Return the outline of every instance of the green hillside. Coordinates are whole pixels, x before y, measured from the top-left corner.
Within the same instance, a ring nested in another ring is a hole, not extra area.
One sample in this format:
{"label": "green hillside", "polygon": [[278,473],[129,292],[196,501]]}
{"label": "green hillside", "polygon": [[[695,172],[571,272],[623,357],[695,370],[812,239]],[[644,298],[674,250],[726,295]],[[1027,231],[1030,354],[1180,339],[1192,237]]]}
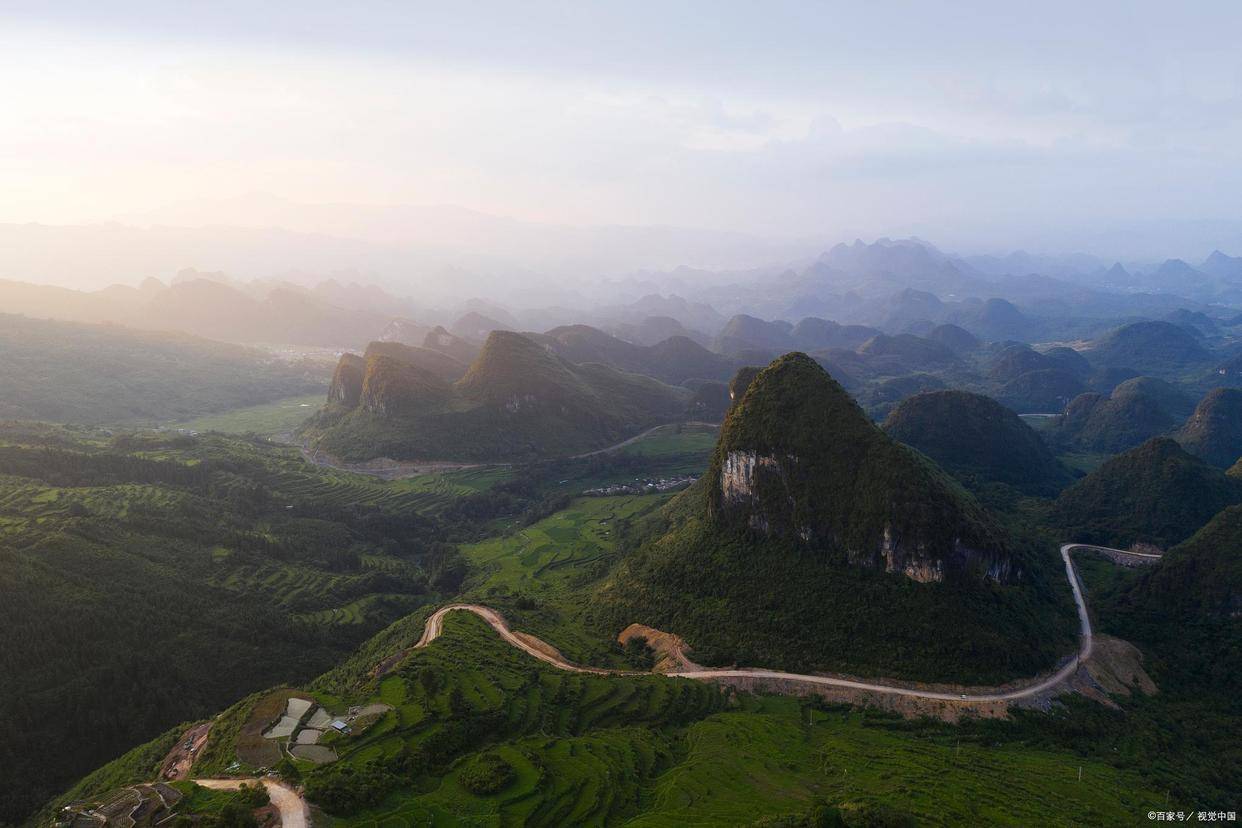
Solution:
{"label": "green hillside", "polygon": [[253,349],[215,342],[186,335],[133,330],[113,325],[97,325],[36,319],[0,313],[0,419],[25,419],[92,424],[171,422],[319,391],[324,387],[328,372],[320,365],[283,362]]}
{"label": "green hillside", "polygon": [[1043,669],[1063,651],[1073,633],[1057,572],[1018,548],[976,502],[931,463],[884,435],[823,370],[805,355],[791,353],[761,372],[726,419],[709,474],[675,501],[641,547],[625,560],[600,593],[602,611],[613,626],[636,620],[682,635],[705,662],[937,679],[994,680]]}
{"label": "green hillside", "polygon": [[1116,453],[1132,448],[1153,437],[1168,433],[1178,425],[1189,411],[1190,401],[1185,394],[1167,382],[1151,377],[1138,377],[1118,384],[1108,396],[1088,392],[1075,398],[1047,432],[1049,439],[1065,449],[1082,452]]}
{"label": "green hillside", "polygon": [[1072,400],[1085,391],[1085,386],[1076,376],[1061,367],[1027,371],[999,385],[993,393],[994,398],[1009,408],[1020,413],[1060,413]]}
{"label": "green hillside", "polygon": [[[876,711],[858,712],[795,699],[722,693],[709,684],[661,677],[605,677],[563,673],[515,652],[474,616],[455,614],[447,618],[443,636],[426,649],[414,651],[390,674],[351,686],[340,669],[309,685],[309,695],[335,711],[369,702],[392,707],[360,731],[331,743],[341,759],[322,768],[281,766],[299,775],[309,800],[343,826],[455,824],[552,826],[633,824],[654,826],[995,824],[1000,825],[1112,825],[1158,805],[1162,795],[1134,770],[1122,770],[1058,747],[1026,746],[1014,727],[920,728]],[[78,795],[92,796],[119,782],[144,779],[140,756],[100,772],[97,785],[79,787]],[[228,710],[214,726],[217,733],[235,732],[265,701],[258,695]],[[209,773],[236,755],[232,742],[213,736],[199,768]],[[406,642],[418,637],[422,619],[411,617],[384,635]],[[807,822],[812,813],[843,822]]]}
{"label": "green hillside", "polygon": [[[516,652],[473,615],[451,614],[442,638],[424,650],[406,650],[419,637],[428,608],[416,611],[377,634],[303,692],[337,715],[370,703],[391,706],[356,721],[352,734],[326,742],[340,759],[320,767],[304,761],[278,763],[282,774],[304,786],[310,799],[343,825],[485,824],[802,825],[812,818],[840,816],[847,825],[909,824],[1115,825],[1165,802],[1214,801],[1236,787],[1236,772],[1210,763],[1210,756],[1228,756],[1229,722],[1214,707],[1193,707],[1194,720],[1221,729],[1209,739],[1157,697],[1113,698],[1121,709],[1065,696],[1048,712],[1016,711],[1011,721],[969,720],[955,726],[797,699],[718,691],[710,685],[658,677],[604,677],[560,672]],[[465,547],[471,570],[460,598],[499,606],[515,629],[533,632],[581,662],[645,668],[644,654],[610,644],[616,628],[595,636],[591,591],[628,544],[626,540],[659,497],[586,498],[522,530]],[[260,746],[252,736],[294,690],[252,694],[224,712],[194,767],[196,776],[218,775],[238,760],[243,774]],[[174,732],[85,778],[68,796],[77,799],[107,798],[118,785],[149,780]]]}
{"label": "green hillside", "polygon": [[1203,398],[1177,435],[1177,439],[1189,452],[1218,467],[1229,468],[1242,458],[1242,389],[1232,388],[1215,388]]}
{"label": "green hillside", "polygon": [[1003,483],[1033,495],[1054,495],[1070,481],[1070,472],[1059,463],[1040,437],[1014,413],[988,397],[961,391],[933,391],[908,398],[889,415],[883,426],[888,435],[920,451],[960,479],[976,488],[990,482]]}
{"label": "green hillside", "polygon": [[1093,342],[1084,355],[1098,368],[1126,368],[1170,379],[1177,379],[1189,370],[1205,367],[1211,360],[1211,354],[1194,334],[1177,325],[1162,321],[1141,321],[1122,326]]}
{"label": "green hillside", "polygon": [[1242,500],[1242,482],[1190,455],[1170,438],[1155,438],[1107,461],[1097,470],[1064,491],[1053,505],[1051,518],[1067,539],[1123,548],[1139,543],[1165,548],[1186,539],[1222,509]]}
{"label": "green hillside", "polygon": [[[1242,705],[1237,681],[1242,669],[1242,506],[1231,506],[1221,511],[1193,536],[1168,551],[1161,563],[1099,591],[1104,632],[1123,636],[1144,648],[1147,668],[1162,690],[1159,704],[1146,704],[1140,715],[1127,720],[1127,726],[1155,733],[1169,755],[1169,769],[1206,790],[1215,789],[1223,799],[1234,799],[1242,786],[1242,745],[1235,735],[1242,730]],[[1193,754],[1182,754],[1183,745],[1193,745]]]}
{"label": "green hillside", "polygon": [[572,364],[528,337],[511,332],[495,331],[463,377],[452,384],[397,352],[374,353],[364,360],[348,355],[342,361],[328,404],[304,432],[317,448],[346,460],[364,460],[382,456],[403,459],[504,461],[570,455],[609,446],[650,426],[685,418],[691,405],[693,392],[598,363]]}
{"label": "green hillside", "polygon": [[8,425],[0,433],[0,628],[0,718],[8,724],[0,734],[0,768],[4,768],[0,820],[16,821],[59,788],[117,753],[186,719],[204,716],[255,688],[313,677],[383,625],[454,587],[461,573],[439,523],[418,515],[420,495],[313,469],[290,451],[231,437],[119,437],[47,427]]}
{"label": "green hillside", "polygon": [[1242,506],[1231,506],[1221,511],[1198,532],[1169,551],[1160,565],[1146,571],[1109,600],[1109,612],[1115,616],[1114,626],[1151,647],[1159,661],[1158,665],[1177,689],[1195,693],[1207,691],[1226,701],[1236,716],[1242,717],[1242,706],[1236,694],[1236,679],[1242,667]]}

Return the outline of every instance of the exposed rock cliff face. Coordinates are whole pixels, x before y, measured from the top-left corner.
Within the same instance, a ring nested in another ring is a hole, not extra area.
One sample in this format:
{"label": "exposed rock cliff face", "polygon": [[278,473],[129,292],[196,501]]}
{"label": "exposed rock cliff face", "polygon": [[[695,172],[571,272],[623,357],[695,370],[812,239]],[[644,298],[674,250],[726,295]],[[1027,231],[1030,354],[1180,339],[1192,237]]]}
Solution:
{"label": "exposed rock cliff face", "polygon": [[[749,513],[748,523],[752,528],[766,533],[771,531],[772,525],[764,512],[759,490],[769,488],[782,488],[788,491],[788,479],[781,462],[774,456],[761,455],[752,451],[731,451],[725,457],[719,483],[722,503],[729,508],[744,510]],[[795,527],[795,531],[805,540],[809,540],[809,529],[805,527]],[[797,463],[797,457],[789,456],[784,461],[791,464]],[[760,477],[765,478],[764,482],[759,482]]]}
{"label": "exposed rock cliff face", "polygon": [[345,353],[341,357],[336,368],[329,388],[328,397],[329,404],[339,404],[349,408],[355,407],[359,402],[362,392],[363,378],[366,364],[363,358],[351,353]]}
{"label": "exposed rock cliff face", "polygon": [[465,374],[466,367],[446,355],[427,349],[410,346],[397,342],[377,342],[370,343],[363,357],[350,353],[343,354],[338,363],[328,394],[328,404],[339,409],[361,408],[366,411],[387,415],[408,411],[411,404],[440,400],[447,392],[448,384]]}
{"label": "exposed rock cliff face", "polygon": [[708,499],[709,514],[720,524],[798,542],[857,565],[901,574],[923,583],[970,576],[1006,582],[1020,576],[1009,556],[1005,535],[972,499],[929,462],[889,438],[869,420],[847,393],[808,356],[790,353],[757,375],[725,421],[713,466]]}

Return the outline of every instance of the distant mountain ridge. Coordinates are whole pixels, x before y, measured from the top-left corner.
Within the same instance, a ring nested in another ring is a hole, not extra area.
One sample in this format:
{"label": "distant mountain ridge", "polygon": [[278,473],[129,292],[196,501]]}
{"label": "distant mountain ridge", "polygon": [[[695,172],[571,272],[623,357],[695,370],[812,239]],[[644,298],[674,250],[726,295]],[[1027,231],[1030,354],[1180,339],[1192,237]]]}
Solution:
{"label": "distant mountain ridge", "polygon": [[0,314],[0,419],[29,419],[84,424],[167,423],[219,411],[270,402],[287,397],[322,391],[329,372],[325,364],[283,361],[259,350],[185,335],[134,330],[115,325],[74,323]]}
{"label": "distant mountain ridge", "polygon": [[649,426],[685,418],[693,395],[689,389],[666,385],[654,379],[596,363],[575,365],[524,334],[495,330],[464,374],[454,380],[446,370],[455,368],[441,353],[380,342],[369,349],[365,359],[348,353],[342,357],[328,402],[304,432],[314,447],[347,460],[366,460],[382,456],[400,459],[469,461],[503,461],[563,456],[608,446]]}
{"label": "distant mountain ridge", "polygon": [[30,316],[89,322],[109,322],[149,330],[177,331],[221,341],[331,347],[360,345],[377,337],[395,317],[410,310],[408,304],[389,296],[390,312],[376,311],[373,291],[356,285],[356,307],[334,304],[347,299],[348,290],[336,283],[325,283],[315,290],[285,283],[239,284],[193,275],[168,286],[151,278],[138,287],[116,285],[101,291],[86,292],[0,280],[0,308]]}

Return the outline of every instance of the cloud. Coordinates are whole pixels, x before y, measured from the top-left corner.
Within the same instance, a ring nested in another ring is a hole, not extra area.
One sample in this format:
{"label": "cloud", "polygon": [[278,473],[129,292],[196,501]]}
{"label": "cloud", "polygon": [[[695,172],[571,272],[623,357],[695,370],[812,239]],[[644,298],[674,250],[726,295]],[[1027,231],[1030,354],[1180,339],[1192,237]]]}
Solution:
{"label": "cloud", "polygon": [[1188,218],[1236,213],[1235,190],[1242,175],[1242,59],[1231,41],[1242,13],[1234,3],[1169,16],[1163,3],[1045,4],[1022,11],[986,3],[889,7],[809,3],[561,4],[352,4],[348,9],[308,0],[297,15],[224,1],[185,9],[151,3],[5,5],[9,24],[0,36],[0,80],[7,91],[0,141],[1,220],[73,221],[132,212],[163,202],[264,190],[302,201],[452,203],[520,217],[576,223],[683,224],[791,235],[897,235],[914,231],[982,242],[1143,215]]}

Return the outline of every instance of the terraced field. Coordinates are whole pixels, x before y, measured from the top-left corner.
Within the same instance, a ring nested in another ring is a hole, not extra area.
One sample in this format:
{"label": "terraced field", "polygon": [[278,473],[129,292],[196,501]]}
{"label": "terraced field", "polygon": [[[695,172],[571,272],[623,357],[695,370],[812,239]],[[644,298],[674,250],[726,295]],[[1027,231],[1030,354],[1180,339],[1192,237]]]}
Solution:
{"label": "terraced field", "polygon": [[382,619],[388,619],[405,612],[411,612],[423,603],[420,597],[397,594],[379,595],[372,594],[341,606],[307,613],[294,614],[294,619],[311,624],[336,626],[341,625],[351,626],[368,625]]}
{"label": "terraced field", "polygon": [[[1065,753],[991,744],[970,734],[921,733],[888,716],[837,709],[813,709],[797,699],[723,695],[712,686],[654,676],[606,677],[559,672],[507,648],[475,616],[456,614],[447,618],[444,635],[379,684],[377,698],[396,707],[362,738],[337,742],[344,765],[360,773],[367,764],[397,767],[414,755],[426,763],[415,790],[397,787],[372,806],[342,819],[342,824],[369,828],[435,825],[730,825],[749,824],[764,815],[800,812],[821,801],[850,811],[885,804],[926,824],[1103,825],[1126,824],[1163,800],[1132,774]],[[512,780],[496,793],[477,795],[462,781],[475,757],[495,753],[513,772]]]}

